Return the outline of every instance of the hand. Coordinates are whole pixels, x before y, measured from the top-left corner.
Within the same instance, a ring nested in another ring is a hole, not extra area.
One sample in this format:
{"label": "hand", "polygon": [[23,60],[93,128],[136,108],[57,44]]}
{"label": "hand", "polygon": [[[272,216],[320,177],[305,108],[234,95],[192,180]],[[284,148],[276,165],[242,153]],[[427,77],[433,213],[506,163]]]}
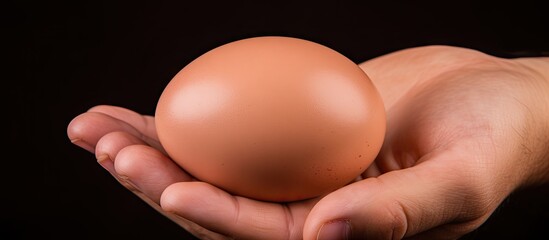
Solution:
{"label": "hand", "polygon": [[506,196],[519,187],[548,180],[549,160],[548,148],[549,140],[549,58],[534,58],[510,60],[495,58],[472,50],[439,46],[431,46],[400,51],[366,62],[360,65],[375,83],[383,97],[388,115],[388,124],[385,142],[375,162],[363,175],[365,179],[335,191],[319,201],[308,216],[304,231],[305,239],[312,239],[323,229],[340,234],[350,229],[349,236],[361,239],[398,239],[412,237],[418,239],[455,239],[475,229],[487,219]]}
{"label": "hand", "polygon": [[97,106],[74,118],[68,126],[68,135],[73,143],[95,154],[98,162],[122,184],[158,211],[201,239],[228,239],[233,237],[249,239],[298,239],[302,237],[302,231],[305,218],[317,199],[286,204],[267,203],[231,195],[209,184],[197,181],[169,159],[159,143],[156,134],[153,117],[140,115],[127,109],[111,106]]}
{"label": "hand", "polygon": [[549,60],[543,58],[507,60],[489,56],[471,50],[449,47],[435,46],[403,50],[365,62],[361,66],[372,79],[382,95],[388,114],[388,125],[385,143],[376,161],[363,175],[364,179],[339,189],[322,198],[285,204],[266,203],[231,195],[206,183],[195,181],[167,157],[157,140],[154,128],[154,119],[121,108],[106,106],[95,107],[74,119],[68,127],[68,137],[81,147],[96,153],[99,162],[122,183],[155,208],[198,237],[208,239],[222,239],[228,237],[251,239],[315,239],[327,235],[344,234],[351,238],[398,239],[411,236],[428,239],[454,239],[474,229],[484,222],[507,195],[519,187],[548,181],[549,103],[546,93],[549,89],[548,65]]}

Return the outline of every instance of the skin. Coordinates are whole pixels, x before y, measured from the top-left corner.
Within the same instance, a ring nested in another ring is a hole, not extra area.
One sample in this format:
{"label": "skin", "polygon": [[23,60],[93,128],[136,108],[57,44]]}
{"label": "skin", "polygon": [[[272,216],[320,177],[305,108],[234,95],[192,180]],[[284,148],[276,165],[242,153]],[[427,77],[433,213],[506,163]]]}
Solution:
{"label": "skin", "polygon": [[[113,106],[97,106],[73,119],[68,127],[68,135],[73,143],[95,154],[99,163],[121,183],[158,211],[201,239],[323,239],[328,234],[337,239],[336,232],[352,239],[456,239],[480,226],[509,194],[518,189],[549,182],[549,71],[549,58],[531,58],[501,59],[468,49],[444,46],[428,46],[402,50],[364,62],[360,66],[370,77],[381,94],[384,101],[388,119],[386,138],[378,158],[362,175],[362,179],[319,198],[283,204],[258,201],[231,195],[205,182],[196,181],[167,157],[157,139],[153,116],[144,116],[127,109]],[[349,231],[335,228],[348,226]]]}

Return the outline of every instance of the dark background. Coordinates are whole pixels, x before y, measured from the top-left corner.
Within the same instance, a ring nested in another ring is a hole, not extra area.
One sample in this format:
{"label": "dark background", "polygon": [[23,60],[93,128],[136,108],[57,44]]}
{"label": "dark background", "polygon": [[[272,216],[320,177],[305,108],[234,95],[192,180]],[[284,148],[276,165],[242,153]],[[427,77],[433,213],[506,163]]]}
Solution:
{"label": "dark background", "polygon": [[[35,1],[2,1],[0,9],[3,53],[2,96],[4,109],[3,118],[8,126],[4,131],[8,144],[3,144],[0,239],[192,239],[189,234],[159,214],[121,186],[97,164],[93,155],[71,144],[66,135],[66,127],[71,119],[94,105],[107,104],[123,106],[145,114],[153,114],[156,102],[163,88],[177,71],[204,52],[227,42],[253,36],[279,35],[303,38],[326,45],[342,53],[358,63],[380,55],[405,48],[433,44],[451,45],[471,48],[502,57],[537,56],[549,53],[549,23],[546,8],[533,1],[498,2],[464,1],[453,3],[445,1],[380,1],[361,2],[297,3],[274,1],[262,3],[218,3],[210,1]],[[549,226],[549,187],[545,185],[520,191],[512,195],[481,228],[463,239],[542,239]]]}

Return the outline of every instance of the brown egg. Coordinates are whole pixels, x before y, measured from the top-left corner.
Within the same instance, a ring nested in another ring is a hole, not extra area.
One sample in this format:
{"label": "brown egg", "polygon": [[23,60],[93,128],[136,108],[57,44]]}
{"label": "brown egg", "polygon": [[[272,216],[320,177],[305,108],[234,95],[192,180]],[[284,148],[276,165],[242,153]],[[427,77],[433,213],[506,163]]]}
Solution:
{"label": "brown egg", "polygon": [[156,127],[160,141],[170,157],[189,173],[198,179],[212,184],[233,194],[266,201],[295,201],[314,197],[330,192],[351,182],[370,165],[380,150],[385,133],[386,117],[382,101],[376,89],[366,74],[353,62],[341,54],[327,47],[310,41],[294,38],[273,36],[250,38],[229,43],[216,48],[204,54],[183,68],[169,83],[160,97],[156,111]]}

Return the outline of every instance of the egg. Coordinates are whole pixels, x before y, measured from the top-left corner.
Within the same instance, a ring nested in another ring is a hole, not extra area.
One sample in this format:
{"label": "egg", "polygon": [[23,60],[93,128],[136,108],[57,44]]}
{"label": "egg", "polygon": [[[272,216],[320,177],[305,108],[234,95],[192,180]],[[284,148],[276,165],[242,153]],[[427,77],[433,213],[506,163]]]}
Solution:
{"label": "egg", "polygon": [[170,157],[186,171],[200,181],[207,182],[232,194],[264,201],[283,202],[303,200],[323,195],[348,184],[358,177],[373,162],[381,147],[386,129],[386,115],[381,97],[366,73],[355,63],[340,53],[324,45],[304,39],[278,36],[264,36],[244,39],[224,44],[205,53],[194,60],[177,73],[164,89],[157,104],[155,115],[157,132],[160,142]]}

